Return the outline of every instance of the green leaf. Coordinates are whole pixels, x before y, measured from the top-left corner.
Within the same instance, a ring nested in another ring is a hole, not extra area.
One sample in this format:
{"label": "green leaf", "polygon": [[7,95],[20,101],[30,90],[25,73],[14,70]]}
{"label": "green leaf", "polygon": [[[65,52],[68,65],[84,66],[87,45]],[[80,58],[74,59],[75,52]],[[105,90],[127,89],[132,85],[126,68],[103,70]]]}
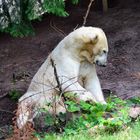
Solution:
{"label": "green leaf", "polygon": [[10,95],[11,100],[17,101],[21,96],[22,95],[18,92],[19,91],[13,90],[9,92],[9,97]]}
{"label": "green leaf", "polygon": [[78,4],[79,0],[71,0],[72,4]]}
{"label": "green leaf", "polygon": [[68,104],[66,105],[68,106],[67,109],[69,112],[75,112],[80,111],[80,107],[74,102],[72,101],[68,101],[64,103]]}
{"label": "green leaf", "polygon": [[81,101],[80,104],[80,106],[82,110],[86,110],[86,111],[90,109],[92,105],[83,101]]}
{"label": "green leaf", "polygon": [[55,124],[56,122],[55,123],[55,118],[50,114],[46,114],[45,121],[45,122],[47,126],[51,126]]}

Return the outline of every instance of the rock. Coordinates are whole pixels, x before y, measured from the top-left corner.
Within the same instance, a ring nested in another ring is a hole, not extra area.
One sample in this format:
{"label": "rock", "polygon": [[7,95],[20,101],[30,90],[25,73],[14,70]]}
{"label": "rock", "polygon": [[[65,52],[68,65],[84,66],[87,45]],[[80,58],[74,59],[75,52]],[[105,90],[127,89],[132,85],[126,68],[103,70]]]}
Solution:
{"label": "rock", "polygon": [[129,116],[135,119],[139,116],[140,116],[140,107],[131,107],[129,111]]}

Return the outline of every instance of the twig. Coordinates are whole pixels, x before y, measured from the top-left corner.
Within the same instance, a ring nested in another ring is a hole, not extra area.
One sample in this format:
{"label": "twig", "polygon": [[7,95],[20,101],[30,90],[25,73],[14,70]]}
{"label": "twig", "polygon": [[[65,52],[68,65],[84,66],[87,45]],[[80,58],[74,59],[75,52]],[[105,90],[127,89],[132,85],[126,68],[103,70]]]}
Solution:
{"label": "twig", "polygon": [[90,2],[88,6],[88,8],[84,17],[82,18],[84,18],[83,25],[84,26],[85,26],[87,19],[88,16],[90,11],[91,6],[94,1],[95,0],[90,0]]}
{"label": "twig", "polygon": [[13,115],[14,115],[14,113],[10,111],[2,109],[0,109],[0,112],[4,112],[9,113]]}
{"label": "twig", "polygon": [[[51,90],[55,90],[60,92],[60,90],[59,90],[58,86],[54,87],[51,86],[44,83],[44,84],[39,82],[33,81],[31,81],[37,84],[44,85],[42,86],[51,87],[48,89],[43,91],[44,92],[50,91]],[[38,92],[37,92],[21,100],[19,103],[29,98],[37,95],[42,93],[42,91],[40,91]],[[67,80],[64,82],[59,85],[61,86],[70,80],[74,79],[76,77],[70,78],[69,78],[65,76],[60,76],[63,77],[64,77],[68,79],[69,80]],[[64,94],[65,91],[62,91],[64,92],[60,93],[61,94],[59,95]],[[74,90],[77,91],[79,90]],[[59,77],[59,76],[58,75],[58,77]],[[68,85],[68,87],[69,87],[69,86]],[[62,97],[62,96],[61,95],[61,97]]]}
{"label": "twig", "polygon": [[[29,98],[42,93],[42,91],[38,92],[37,92],[27,97],[26,97],[17,103],[20,103]],[[55,88],[51,88],[44,91],[44,92],[49,91],[55,89],[56,91],[57,87],[53,87]]]}
{"label": "twig", "polygon": [[56,26],[53,22],[54,21],[50,21],[50,27],[55,30],[55,31],[59,33],[64,37],[67,35],[63,32],[65,31],[63,31],[57,27]]}
{"label": "twig", "polygon": [[77,29],[79,25],[78,23],[73,30],[73,31]]}
{"label": "twig", "polygon": [[[65,125],[67,122],[68,118],[67,114],[68,114],[67,108],[65,104],[65,102],[68,100],[64,97],[66,96],[63,96],[63,93],[61,85],[59,79],[57,72],[56,66],[55,65],[53,59],[50,59],[53,69],[54,67],[54,72],[55,78],[57,82],[57,86],[58,86],[60,93],[59,91],[59,96],[62,96],[64,101],[64,106],[66,110],[66,112]],[[55,113],[56,111],[56,107],[57,109],[56,102],[56,95],[55,98]],[[55,118],[57,117],[55,116],[54,116]]]}
{"label": "twig", "polygon": [[[0,94],[0,99],[1,99],[8,95],[8,91],[7,93],[5,93],[1,95]],[[0,91],[1,94],[3,92],[1,91]]]}
{"label": "twig", "polygon": [[61,84],[60,84],[57,72],[56,67],[53,60],[51,59],[50,59],[52,66],[54,69],[54,73],[57,83],[58,89],[59,87],[60,92],[62,92]]}

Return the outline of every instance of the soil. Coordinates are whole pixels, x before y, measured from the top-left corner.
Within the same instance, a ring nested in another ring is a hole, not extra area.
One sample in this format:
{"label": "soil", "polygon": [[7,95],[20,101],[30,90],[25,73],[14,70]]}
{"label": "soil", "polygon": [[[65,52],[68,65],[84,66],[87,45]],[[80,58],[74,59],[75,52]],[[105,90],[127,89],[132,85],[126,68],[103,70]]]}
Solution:
{"label": "soil", "polygon": [[[20,38],[13,38],[6,34],[0,34],[0,127],[11,124],[13,115],[12,112],[16,109],[17,103],[8,96],[7,94],[15,90],[21,93],[21,95],[24,94],[28,87],[32,78],[53,48],[57,45],[59,41],[63,39],[64,36],[59,32],[55,31],[50,25],[50,20],[60,29],[66,34],[72,31],[78,24],[81,25],[83,21],[83,17],[87,9],[79,8],[76,7],[69,11],[70,15],[68,18],[53,17],[47,16],[40,22],[34,23],[34,27],[36,31],[36,35],[35,36]],[[129,98],[133,96],[140,96],[140,31],[140,4],[139,2],[133,5],[129,5],[129,7],[122,8],[118,7],[114,8],[110,8],[108,12],[104,13],[100,11],[96,11],[92,10],[91,11],[87,20],[87,26],[89,25],[97,27],[101,27],[105,31],[108,38],[109,45],[109,49],[108,64],[106,68],[97,67],[98,74],[103,88],[105,92],[111,91],[115,94],[123,98]]]}

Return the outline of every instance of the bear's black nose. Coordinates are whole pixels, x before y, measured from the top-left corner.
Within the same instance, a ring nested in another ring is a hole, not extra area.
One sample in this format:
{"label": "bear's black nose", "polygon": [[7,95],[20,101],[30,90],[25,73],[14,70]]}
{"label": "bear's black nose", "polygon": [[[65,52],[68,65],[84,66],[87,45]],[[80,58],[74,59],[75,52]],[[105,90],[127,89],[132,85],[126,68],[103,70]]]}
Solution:
{"label": "bear's black nose", "polygon": [[103,67],[106,67],[106,63],[103,64],[101,63],[97,60],[96,59],[96,64]]}
{"label": "bear's black nose", "polygon": [[97,60],[96,59],[96,64],[99,65],[99,61]]}

